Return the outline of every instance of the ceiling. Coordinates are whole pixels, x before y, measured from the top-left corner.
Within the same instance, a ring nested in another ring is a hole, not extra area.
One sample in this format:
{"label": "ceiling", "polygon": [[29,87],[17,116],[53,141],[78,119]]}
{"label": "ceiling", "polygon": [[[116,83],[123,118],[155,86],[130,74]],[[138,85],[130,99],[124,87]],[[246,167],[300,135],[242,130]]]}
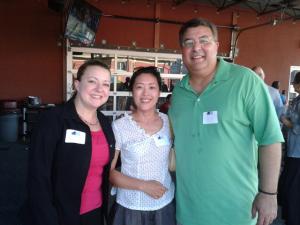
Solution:
{"label": "ceiling", "polygon": [[[178,6],[184,3],[191,3],[208,4],[213,6],[219,11],[221,11],[232,8],[246,8],[251,10],[259,16],[270,14],[274,14],[279,15],[281,19],[289,19],[300,20],[300,0],[171,0],[174,6]],[[63,5],[67,9],[71,2],[79,0],[48,0],[49,7],[51,6],[62,9]],[[119,0],[123,3],[130,2],[130,0]],[[160,1],[158,0],[147,0],[148,3],[153,2]],[[101,0],[99,0],[93,0],[97,2]]]}
{"label": "ceiling", "polygon": [[[253,11],[259,16],[274,13],[278,13],[281,18],[291,18],[296,20],[300,19],[300,0],[192,0],[192,2],[197,3],[204,3],[209,4],[217,8],[218,11],[222,11],[232,7],[238,7],[251,9]],[[187,1],[185,0],[173,0],[174,5],[179,5]]]}

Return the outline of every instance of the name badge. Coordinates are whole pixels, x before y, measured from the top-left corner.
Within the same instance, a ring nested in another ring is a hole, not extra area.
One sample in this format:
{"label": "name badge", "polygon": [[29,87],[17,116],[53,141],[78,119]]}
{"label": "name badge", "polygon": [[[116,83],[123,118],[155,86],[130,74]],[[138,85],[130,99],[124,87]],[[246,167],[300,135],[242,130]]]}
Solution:
{"label": "name badge", "polygon": [[67,129],[66,132],[65,143],[70,143],[85,144],[86,134],[87,133],[71,129]]}
{"label": "name badge", "polygon": [[211,111],[207,112],[204,112],[203,115],[203,124],[217,124],[218,122],[218,112],[216,111]]}
{"label": "name badge", "polygon": [[166,136],[160,135],[158,135],[154,137],[154,140],[157,147],[159,147],[167,145],[170,143],[168,137]]}

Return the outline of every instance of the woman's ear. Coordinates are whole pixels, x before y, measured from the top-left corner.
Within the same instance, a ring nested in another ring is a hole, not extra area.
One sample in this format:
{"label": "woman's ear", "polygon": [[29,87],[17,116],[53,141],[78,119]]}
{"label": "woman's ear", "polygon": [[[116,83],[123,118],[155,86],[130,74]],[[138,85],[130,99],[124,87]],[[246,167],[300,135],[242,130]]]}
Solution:
{"label": "woman's ear", "polygon": [[75,91],[78,91],[80,81],[78,80],[74,80],[74,87]]}

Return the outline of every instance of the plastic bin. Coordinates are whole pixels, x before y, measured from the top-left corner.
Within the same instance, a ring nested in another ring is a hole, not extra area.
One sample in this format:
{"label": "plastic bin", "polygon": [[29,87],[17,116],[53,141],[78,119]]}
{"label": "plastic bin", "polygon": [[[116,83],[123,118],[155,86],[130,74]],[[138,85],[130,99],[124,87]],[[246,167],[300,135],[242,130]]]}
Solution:
{"label": "plastic bin", "polygon": [[9,113],[1,113],[0,116],[0,141],[5,142],[15,142],[18,140],[19,128],[19,122],[20,114],[15,112],[11,112]]}

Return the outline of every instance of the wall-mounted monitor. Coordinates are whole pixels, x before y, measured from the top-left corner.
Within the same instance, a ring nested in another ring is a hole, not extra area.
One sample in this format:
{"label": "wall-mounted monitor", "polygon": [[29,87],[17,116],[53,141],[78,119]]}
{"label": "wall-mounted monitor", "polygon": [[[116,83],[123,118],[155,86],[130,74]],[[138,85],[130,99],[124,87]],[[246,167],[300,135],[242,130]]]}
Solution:
{"label": "wall-mounted monitor", "polygon": [[65,29],[65,36],[71,40],[82,43],[86,45],[92,45],[94,42],[96,33],[98,29],[102,13],[99,9],[82,0],[74,0],[73,4],[69,12]]}

